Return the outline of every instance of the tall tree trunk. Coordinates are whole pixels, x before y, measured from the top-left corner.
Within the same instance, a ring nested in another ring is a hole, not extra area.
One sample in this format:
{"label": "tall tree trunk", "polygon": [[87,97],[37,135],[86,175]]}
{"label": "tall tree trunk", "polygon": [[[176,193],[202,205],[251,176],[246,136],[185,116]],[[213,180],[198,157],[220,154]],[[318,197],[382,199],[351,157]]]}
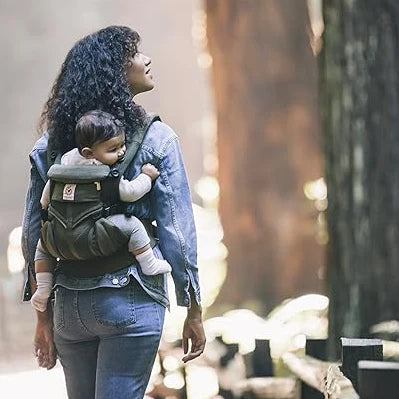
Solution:
{"label": "tall tree trunk", "polygon": [[322,102],[322,118],[325,141],[326,171],[329,204],[328,209],[328,220],[330,239],[328,261],[328,280],[330,303],[329,334],[331,355],[337,355],[340,336],[356,337],[367,336],[370,326],[380,321],[399,318],[399,138],[398,134],[399,118],[399,34],[398,30],[399,16],[395,2],[370,0],[324,0],[325,29],[323,50],[320,56],[320,95]]}
{"label": "tall tree trunk", "polygon": [[220,197],[220,212],[225,235],[224,240],[229,252],[227,278],[216,303],[220,304],[241,305],[248,301],[257,300],[267,310],[286,297],[308,292],[321,292],[324,286],[316,274],[323,264],[323,249],[315,241],[317,211],[303,193],[304,183],[322,176],[322,165],[318,137],[318,124],[316,102],[316,63],[312,55],[306,32],[307,15],[305,1],[277,0],[206,0],[206,6],[209,49],[213,58],[213,81],[217,113]]}

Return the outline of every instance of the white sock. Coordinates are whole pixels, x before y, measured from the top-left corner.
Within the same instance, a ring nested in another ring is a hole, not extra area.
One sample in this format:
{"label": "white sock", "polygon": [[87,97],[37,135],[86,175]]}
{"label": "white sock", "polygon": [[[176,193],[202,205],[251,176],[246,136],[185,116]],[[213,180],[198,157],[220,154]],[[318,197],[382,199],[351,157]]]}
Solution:
{"label": "white sock", "polygon": [[46,311],[48,299],[51,293],[53,285],[53,274],[49,272],[41,272],[36,274],[37,288],[36,292],[32,295],[31,302],[32,306],[37,310],[42,312]]}
{"label": "white sock", "polygon": [[152,248],[149,248],[148,250],[135,256],[140,265],[142,270],[144,274],[149,275],[154,275],[159,274],[166,273],[171,271],[171,267],[167,261],[155,258]]}

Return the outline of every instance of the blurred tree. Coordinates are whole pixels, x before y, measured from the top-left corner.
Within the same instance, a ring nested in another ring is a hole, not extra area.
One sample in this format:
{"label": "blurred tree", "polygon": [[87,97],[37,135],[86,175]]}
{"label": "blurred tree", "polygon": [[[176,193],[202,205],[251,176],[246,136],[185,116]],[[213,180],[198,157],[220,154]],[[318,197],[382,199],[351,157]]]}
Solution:
{"label": "blurred tree", "polygon": [[324,288],[317,274],[323,263],[323,248],[316,243],[315,236],[317,211],[303,193],[303,186],[307,181],[316,179],[322,175],[322,164],[318,138],[316,62],[312,54],[306,30],[307,20],[306,2],[286,0],[206,0],[208,46],[213,60],[212,68],[217,118],[220,197],[220,211],[224,232],[224,242],[229,250],[227,278],[216,303],[233,306],[248,305],[248,301],[255,301],[267,310],[284,298],[311,291],[321,292]]}
{"label": "blurred tree", "polygon": [[399,318],[399,138],[398,134],[399,118],[399,6],[396,1],[354,0],[324,0],[325,33],[323,38],[324,44],[320,57],[320,95],[322,102],[322,120],[325,142],[326,166],[326,176],[328,191],[328,221],[330,238],[328,256],[328,280],[330,303],[329,335],[330,355],[337,355],[340,336],[363,337],[368,335],[370,326],[380,321]]}

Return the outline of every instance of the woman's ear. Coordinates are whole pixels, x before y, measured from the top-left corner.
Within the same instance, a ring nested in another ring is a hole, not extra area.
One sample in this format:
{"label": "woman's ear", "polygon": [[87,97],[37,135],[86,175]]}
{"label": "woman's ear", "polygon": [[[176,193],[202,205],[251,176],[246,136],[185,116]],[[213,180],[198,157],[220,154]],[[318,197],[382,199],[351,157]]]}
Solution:
{"label": "woman's ear", "polygon": [[95,156],[93,156],[93,152],[91,148],[89,147],[85,147],[83,148],[82,148],[80,152],[82,156],[88,159],[91,159]]}

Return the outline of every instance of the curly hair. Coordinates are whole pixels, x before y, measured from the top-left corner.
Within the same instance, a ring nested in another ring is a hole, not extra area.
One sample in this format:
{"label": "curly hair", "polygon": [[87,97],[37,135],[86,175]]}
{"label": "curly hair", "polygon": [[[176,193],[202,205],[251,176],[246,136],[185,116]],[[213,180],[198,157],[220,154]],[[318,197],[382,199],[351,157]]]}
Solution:
{"label": "curly hair", "polygon": [[85,37],[77,42],[68,53],[58,76],[55,81],[40,118],[39,128],[42,133],[47,129],[49,136],[49,146],[52,150],[64,153],[76,146],[74,135],[76,123],[82,115],[91,110],[100,109],[111,114],[121,121],[125,130],[127,143],[131,142],[137,127],[142,125],[146,114],[143,108],[133,102],[125,72],[130,58],[138,52],[137,48],[140,41],[140,35],[128,27],[120,26],[110,26]]}

